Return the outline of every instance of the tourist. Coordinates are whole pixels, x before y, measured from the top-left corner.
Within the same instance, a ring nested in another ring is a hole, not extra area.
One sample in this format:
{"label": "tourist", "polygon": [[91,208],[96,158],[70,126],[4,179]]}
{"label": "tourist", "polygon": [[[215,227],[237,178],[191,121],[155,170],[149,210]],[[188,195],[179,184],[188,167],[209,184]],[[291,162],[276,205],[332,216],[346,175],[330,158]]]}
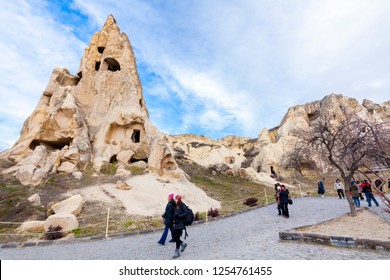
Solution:
{"label": "tourist", "polygon": [[323,198],[324,198],[325,188],[324,183],[325,179],[324,177],[322,182],[319,178],[317,185],[318,185],[318,195],[319,193],[322,197]]}
{"label": "tourist", "polygon": [[180,251],[183,252],[187,246],[187,244],[183,242],[180,238],[182,235],[182,233],[185,228],[184,220],[188,213],[187,207],[182,201],[182,197],[178,194],[175,199],[176,199],[176,204],[174,212],[173,221],[174,221],[173,232],[174,241],[176,242],[176,246],[175,253],[173,257],[173,258],[177,258],[180,257]]}
{"label": "tourist", "polygon": [[352,198],[354,202],[355,206],[360,207],[359,191],[358,187],[355,183],[353,179],[351,182],[350,191]]}
{"label": "tourist", "polygon": [[370,182],[369,184],[367,180],[364,180],[362,184],[362,192],[365,193],[366,197],[366,201],[367,201],[369,207],[371,207],[371,200],[373,200],[376,206],[379,206],[379,204],[375,198],[372,192],[372,188]]}
{"label": "tourist", "polygon": [[158,244],[165,245],[165,243],[169,230],[171,233],[171,237],[172,239],[168,242],[174,242],[173,237],[173,219],[175,206],[174,195],[172,192],[168,197],[168,202],[166,206],[164,214],[161,216],[164,218],[164,222],[165,226],[163,233],[159,241],[158,240]]}
{"label": "tourist", "polygon": [[281,185],[280,196],[280,202],[281,206],[282,214],[285,218],[289,218],[288,202],[289,196],[289,191],[286,187],[285,185]]}
{"label": "tourist", "polygon": [[360,200],[364,200],[364,197],[362,195],[362,183],[360,181],[356,181],[355,184],[356,184],[358,188],[359,196]]}
{"label": "tourist", "polygon": [[336,179],[335,184],[334,182],[334,187],[338,194],[339,198],[340,199],[344,198],[345,199],[344,193],[343,189],[344,191],[344,186],[339,179]]}
{"label": "tourist", "polygon": [[280,184],[278,183],[276,184],[275,185],[275,197],[277,206],[278,214],[279,215],[283,214],[282,213],[282,210],[280,200],[280,190],[281,192]]}

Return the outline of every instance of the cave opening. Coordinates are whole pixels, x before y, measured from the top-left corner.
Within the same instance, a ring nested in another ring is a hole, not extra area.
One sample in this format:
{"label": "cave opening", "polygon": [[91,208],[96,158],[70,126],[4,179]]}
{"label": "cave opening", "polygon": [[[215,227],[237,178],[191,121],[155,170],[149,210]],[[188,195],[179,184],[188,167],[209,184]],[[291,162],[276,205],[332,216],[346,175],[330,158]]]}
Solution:
{"label": "cave opening", "polygon": [[46,147],[49,150],[61,150],[66,146],[68,146],[68,148],[71,144],[72,138],[66,138],[58,141],[39,140],[34,140],[30,143],[29,147],[32,151],[33,150],[38,146],[42,145]]}
{"label": "cave opening", "polygon": [[95,69],[97,72],[100,68],[101,62],[100,61],[96,61],[95,65]]}
{"label": "cave opening", "polygon": [[107,70],[115,72],[115,71],[119,71],[121,70],[119,62],[116,59],[112,58],[105,58],[104,61],[105,66],[104,69]]}
{"label": "cave opening", "polygon": [[131,139],[133,143],[138,143],[140,142],[140,138],[141,134],[140,136],[141,133],[139,129],[134,129],[133,133],[132,134]]}
{"label": "cave opening", "polygon": [[105,48],[106,47],[98,47],[97,49],[100,54],[102,54],[104,52]]}

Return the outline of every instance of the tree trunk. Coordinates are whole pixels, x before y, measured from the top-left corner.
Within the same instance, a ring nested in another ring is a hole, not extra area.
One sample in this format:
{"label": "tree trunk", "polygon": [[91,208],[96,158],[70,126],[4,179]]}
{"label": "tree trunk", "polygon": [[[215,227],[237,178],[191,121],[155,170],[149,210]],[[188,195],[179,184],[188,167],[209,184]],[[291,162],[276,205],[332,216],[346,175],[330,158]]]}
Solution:
{"label": "tree trunk", "polygon": [[342,178],[344,179],[345,193],[346,198],[348,203],[350,207],[350,211],[351,217],[355,217],[357,216],[357,212],[353,201],[349,193],[350,193],[351,180],[348,176],[347,178]]}

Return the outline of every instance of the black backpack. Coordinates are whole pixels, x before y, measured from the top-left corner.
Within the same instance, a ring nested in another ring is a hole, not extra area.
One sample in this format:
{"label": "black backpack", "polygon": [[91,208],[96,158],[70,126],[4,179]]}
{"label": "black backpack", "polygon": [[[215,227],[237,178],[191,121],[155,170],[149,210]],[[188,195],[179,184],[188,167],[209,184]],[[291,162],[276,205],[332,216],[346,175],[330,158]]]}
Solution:
{"label": "black backpack", "polygon": [[189,226],[193,223],[194,219],[194,215],[192,209],[190,209],[186,204],[188,214],[187,215],[184,220],[184,224],[185,226]]}

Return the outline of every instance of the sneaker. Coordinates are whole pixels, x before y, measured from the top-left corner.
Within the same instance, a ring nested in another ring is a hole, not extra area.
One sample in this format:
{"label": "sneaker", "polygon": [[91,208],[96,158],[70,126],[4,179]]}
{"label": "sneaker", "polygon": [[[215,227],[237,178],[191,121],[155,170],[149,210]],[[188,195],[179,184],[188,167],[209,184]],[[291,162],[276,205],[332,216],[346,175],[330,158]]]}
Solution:
{"label": "sneaker", "polygon": [[171,258],[175,259],[181,256],[180,255],[179,249],[175,249],[175,253],[173,257]]}
{"label": "sneaker", "polygon": [[168,242],[173,243],[176,241],[173,239],[172,239]]}
{"label": "sneaker", "polygon": [[165,245],[165,244],[159,241],[157,243],[160,245]]}
{"label": "sneaker", "polygon": [[184,251],[186,248],[187,247],[187,243],[183,243],[182,242],[180,251],[183,252],[184,252]]}

